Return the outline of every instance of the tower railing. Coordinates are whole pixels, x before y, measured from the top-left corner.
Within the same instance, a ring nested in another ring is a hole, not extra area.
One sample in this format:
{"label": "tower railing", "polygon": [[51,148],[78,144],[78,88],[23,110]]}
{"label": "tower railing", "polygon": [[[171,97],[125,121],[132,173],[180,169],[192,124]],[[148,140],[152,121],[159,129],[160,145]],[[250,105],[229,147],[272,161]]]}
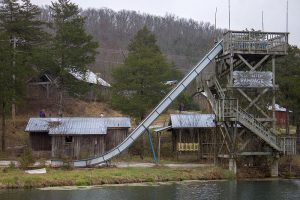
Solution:
{"label": "tower railing", "polygon": [[251,54],[272,54],[283,55],[287,54],[288,42],[288,33],[267,32],[255,31],[229,31],[224,34],[224,46],[223,53],[226,54],[234,52],[238,53]]}
{"label": "tower railing", "polygon": [[[239,107],[238,100],[233,98],[228,98],[220,99],[216,100],[214,95],[211,92],[207,86],[204,88],[207,94],[208,99],[211,104],[216,115],[218,121],[237,121],[251,131],[261,138],[271,146],[278,151],[282,151],[282,145],[281,141],[270,129],[265,126],[260,122],[253,116]],[[216,79],[215,84],[218,93],[221,98],[225,96],[223,90]]]}

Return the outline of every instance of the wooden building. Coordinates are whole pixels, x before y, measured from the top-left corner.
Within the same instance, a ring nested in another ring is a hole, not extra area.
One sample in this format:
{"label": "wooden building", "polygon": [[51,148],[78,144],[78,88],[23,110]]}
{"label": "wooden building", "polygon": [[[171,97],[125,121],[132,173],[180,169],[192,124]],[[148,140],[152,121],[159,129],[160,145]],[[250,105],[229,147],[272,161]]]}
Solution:
{"label": "wooden building", "polygon": [[204,92],[198,91],[193,94],[193,98],[197,103],[198,104],[200,109],[202,113],[213,113],[213,111],[207,98],[207,94]]}
{"label": "wooden building", "polygon": [[[51,75],[51,73],[43,73],[38,76],[34,78],[30,78],[27,82],[27,99],[32,100],[37,100],[45,99],[46,101],[53,100],[57,100],[59,95],[59,77]],[[103,79],[101,78],[99,73],[95,73],[89,70],[88,69],[84,75],[78,72],[74,72],[70,71],[69,74],[69,78],[77,82],[85,83],[88,90],[86,94],[79,96],[85,99],[93,101],[101,99],[106,99],[110,95],[110,91],[111,85]]]}
{"label": "wooden building", "polygon": [[47,99],[56,97],[58,92],[59,83],[58,78],[53,76],[49,73],[44,73],[34,78],[30,78],[27,82],[27,99],[31,100],[34,99],[40,99],[42,98]]}
{"label": "wooden building", "polygon": [[[287,112],[286,108],[282,107],[278,104],[275,104],[275,111],[276,125],[280,127],[285,127],[287,122],[287,119],[289,119],[288,115],[287,117]],[[272,110],[272,106],[269,106],[268,109],[270,113],[271,113],[273,109]],[[289,111],[290,114],[293,111]]]}
{"label": "wooden building", "polygon": [[77,159],[90,157],[103,154],[119,144],[127,137],[131,125],[129,118],[121,117],[99,118],[81,118],[77,117],[71,118],[64,117],[66,118],[31,118],[28,123],[25,131],[29,133],[30,143],[32,150],[35,155],[50,155],[55,158],[68,158]]}
{"label": "wooden building", "polygon": [[95,101],[100,99],[104,99],[107,100],[110,95],[110,91],[111,85],[106,81],[102,78],[100,73],[94,73],[93,71],[89,70],[87,70],[85,74],[80,73],[78,72],[74,72],[70,71],[69,74],[73,76],[78,81],[82,81],[89,85],[89,90],[85,96],[84,98],[85,98],[91,101]]}
{"label": "wooden building", "polygon": [[197,114],[171,114],[169,126],[170,125],[171,130],[172,134],[173,146],[173,150],[179,158],[186,157],[192,157],[196,159],[208,158],[213,159],[214,155],[214,148],[216,143],[215,124],[215,114],[201,114],[195,113]]}

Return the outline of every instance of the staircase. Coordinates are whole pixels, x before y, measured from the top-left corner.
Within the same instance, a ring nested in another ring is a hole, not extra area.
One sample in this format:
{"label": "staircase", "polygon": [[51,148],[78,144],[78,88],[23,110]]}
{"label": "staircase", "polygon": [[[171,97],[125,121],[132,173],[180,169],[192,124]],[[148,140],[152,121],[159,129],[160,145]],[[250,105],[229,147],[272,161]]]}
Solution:
{"label": "staircase", "polygon": [[215,86],[217,90],[217,93],[220,98],[219,100],[216,100],[214,96],[210,90],[207,84],[204,84],[204,90],[211,105],[214,111],[217,116],[218,121],[234,120],[238,122],[245,127],[250,130],[267,143],[273,148],[278,151],[282,151],[281,144],[281,140],[277,136],[261,123],[258,121],[251,115],[239,107],[237,99],[226,99],[225,94],[218,81],[215,81]]}
{"label": "staircase", "polygon": [[238,108],[237,113],[237,121],[250,130],[266,142],[272,147],[278,151],[282,151],[282,150],[280,146],[280,139],[273,133],[261,123],[258,121],[251,115],[245,111],[240,108]]}

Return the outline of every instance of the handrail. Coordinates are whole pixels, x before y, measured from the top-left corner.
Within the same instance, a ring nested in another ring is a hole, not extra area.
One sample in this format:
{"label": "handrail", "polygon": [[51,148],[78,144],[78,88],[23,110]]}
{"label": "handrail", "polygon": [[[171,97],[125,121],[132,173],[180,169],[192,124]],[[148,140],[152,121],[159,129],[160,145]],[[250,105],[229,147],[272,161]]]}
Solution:
{"label": "handrail", "polygon": [[233,118],[252,131],[266,142],[275,149],[279,151],[282,151],[281,145],[280,141],[274,133],[257,120],[251,115],[238,106],[238,99],[226,99],[222,88],[220,84],[216,78],[215,80],[215,85],[220,98],[217,102],[207,85],[208,84],[204,84],[204,89],[207,95],[209,101],[213,108],[214,112],[217,116],[217,119],[222,121],[227,120],[224,118]]}
{"label": "handrail", "polygon": [[217,103],[215,99],[208,86],[208,83],[204,83],[203,86],[203,88],[207,96],[207,98],[209,102],[210,103],[214,113],[217,114],[218,112],[217,107]]}
{"label": "handrail", "polygon": [[225,99],[225,95],[224,91],[223,91],[221,86],[217,79],[216,78],[215,83],[219,96],[222,98],[220,99]]}
{"label": "handrail", "polygon": [[240,107],[237,111],[238,121],[244,125],[245,126],[250,126],[246,128],[252,129],[255,128],[256,130],[257,131],[253,131],[268,143],[274,148],[279,151],[281,151],[280,145],[276,135],[270,131],[271,130],[265,127],[265,126],[255,119],[255,118],[245,111],[242,109]]}

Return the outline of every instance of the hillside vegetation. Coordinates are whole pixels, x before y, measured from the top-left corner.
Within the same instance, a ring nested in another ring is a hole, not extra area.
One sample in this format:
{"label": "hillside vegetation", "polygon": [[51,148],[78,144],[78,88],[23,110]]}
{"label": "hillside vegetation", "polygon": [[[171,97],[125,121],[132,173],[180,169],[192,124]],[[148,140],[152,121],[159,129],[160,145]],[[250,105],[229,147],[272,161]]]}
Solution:
{"label": "hillside vegetation", "polygon": [[[127,48],[130,41],[138,31],[145,26],[154,34],[157,40],[157,43],[168,60],[185,73],[189,69],[201,59],[214,44],[216,38],[221,38],[223,30],[219,29],[215,31],[215,29],[213,25],[207,22],[197,21],[190,19],[179,18],[173,15],[167,15],[163,17],[132,11],[122,10],[118,12],[105,8],[100,9],[90,9],[82,10],[81,14],[86,17],[86,29],[99,43],[98,53],[95,64],[92,66],[95,71],[102,73],[104,78],[111,81],[111,72],[113,68],[123,63],[124,60],[128,53]],[[52,21],[48,7],[42,9],[41,17],[42,21]]]}

